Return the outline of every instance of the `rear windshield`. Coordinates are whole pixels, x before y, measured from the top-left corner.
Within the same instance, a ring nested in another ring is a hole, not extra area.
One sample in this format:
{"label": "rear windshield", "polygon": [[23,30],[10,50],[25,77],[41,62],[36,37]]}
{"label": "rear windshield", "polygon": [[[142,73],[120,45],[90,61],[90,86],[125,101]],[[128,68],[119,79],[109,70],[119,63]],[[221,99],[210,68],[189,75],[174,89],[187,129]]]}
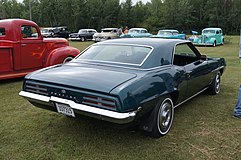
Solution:
{"label": "rear windshield", "polygon": [[97,45],[94,45],[92,46],[76,59],[82,59],[86,60],[107,62],[114,63],[121,63],[133,65],[141,65],[147,57],[151,51],[153,49],[152,48],[144,46],[125,45],[115,44],[101,44]]}
{"label": "rear windshield", "polygon": [[0,28],[0,36],[6,35],[5,30],[5,28]]}

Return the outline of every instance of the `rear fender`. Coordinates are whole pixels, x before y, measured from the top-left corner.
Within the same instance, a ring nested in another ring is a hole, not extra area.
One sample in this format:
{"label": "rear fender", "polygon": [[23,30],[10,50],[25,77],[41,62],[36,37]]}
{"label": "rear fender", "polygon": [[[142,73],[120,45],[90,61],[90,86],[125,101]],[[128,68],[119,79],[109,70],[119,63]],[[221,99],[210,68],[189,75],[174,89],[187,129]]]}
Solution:
{"label": "rear fender", "polygon": [[64,59],[68,57],[73,57],[77,56],[80,52],[79,50],[73,47],[69,46],[64,46],[66,47],[61,47],[53,50],[49,52],[48,56],[47,54],[44,64],[44,68],[45,67],[58,64],[63,63]]}

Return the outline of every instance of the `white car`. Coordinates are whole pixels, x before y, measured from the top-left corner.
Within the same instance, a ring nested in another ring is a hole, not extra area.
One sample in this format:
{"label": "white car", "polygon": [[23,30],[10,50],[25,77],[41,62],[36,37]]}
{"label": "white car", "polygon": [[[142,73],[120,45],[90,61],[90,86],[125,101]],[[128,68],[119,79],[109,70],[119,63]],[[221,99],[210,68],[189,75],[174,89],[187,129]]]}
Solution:
{"label": "white car", "polygon": [[101,33],[95,33],[93,36],[93,40],[96,42],[98,42],[110,39],[118,38],[120,34],[120,29],[116,28],[103,28],[101,31]]}

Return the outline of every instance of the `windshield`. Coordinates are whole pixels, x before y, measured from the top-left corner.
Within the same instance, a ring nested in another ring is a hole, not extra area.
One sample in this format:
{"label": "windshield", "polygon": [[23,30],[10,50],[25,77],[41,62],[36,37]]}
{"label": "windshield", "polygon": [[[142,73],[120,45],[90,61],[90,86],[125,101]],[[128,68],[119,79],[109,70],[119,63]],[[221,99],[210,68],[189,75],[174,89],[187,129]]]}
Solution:
{"label": "windshield", "polygon": [[204,29],[203,34],[215,34],[215,30],[205,30]]}
{"label": "windshield", "polygon": [[110,29],[103,29],[102,32],[107,32],[108,33],[114,31]]}
{"label": "windshield", "polygon": [[79,60],[83,59],[86,60],[107,62],[114,63],[121,63],[133,65],[141,65],[147,57],[151,51],[153,49],[152,48],[144,46],[125,45],[117,44],[102,44],[100,45],[94,45],[92,46],[77,58],[77,61],[79,58]]}
{"label": "windshield", "polygon": [[140,30],[135,29],[131,29],[130,28],[129,33],[140,33]]}
{"label": "windshield", "polygon": [[170,31],[160,31],[159,30],[158,35],[172,35],[172,32]]}
{"label": "windshield", "polygon": [[87,30],[82,30],[84,29],[80,30],[79,29],[78,34],[82,34],[87,33]]}
{"label": "windshield", "polygon": [[48,29],[41,29],[41,33],[48,33]]}

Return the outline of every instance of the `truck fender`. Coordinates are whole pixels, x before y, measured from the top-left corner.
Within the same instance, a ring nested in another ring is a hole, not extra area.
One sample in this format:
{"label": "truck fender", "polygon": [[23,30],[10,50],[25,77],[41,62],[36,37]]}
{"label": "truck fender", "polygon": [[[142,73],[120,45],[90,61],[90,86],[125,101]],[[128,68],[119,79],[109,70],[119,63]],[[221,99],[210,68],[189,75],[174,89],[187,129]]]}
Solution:
{"label": "truck fender", "polygon": [[210,41],[211,43],[215,43],[213,42],[216,41],[216,38],[211,38]]}
{"label": "truck fender", "polygon": [[44,60],[44,64],[43,66],[45,67],[49,66],[63,63],[64,59],[68,57],[73,57],[73,58],[79,54],[80,52],[79,50],[73,47],[69,46],[67,46],[63,47],[57,48],[51,51],[50,52],[46,57],[45,62]]}

